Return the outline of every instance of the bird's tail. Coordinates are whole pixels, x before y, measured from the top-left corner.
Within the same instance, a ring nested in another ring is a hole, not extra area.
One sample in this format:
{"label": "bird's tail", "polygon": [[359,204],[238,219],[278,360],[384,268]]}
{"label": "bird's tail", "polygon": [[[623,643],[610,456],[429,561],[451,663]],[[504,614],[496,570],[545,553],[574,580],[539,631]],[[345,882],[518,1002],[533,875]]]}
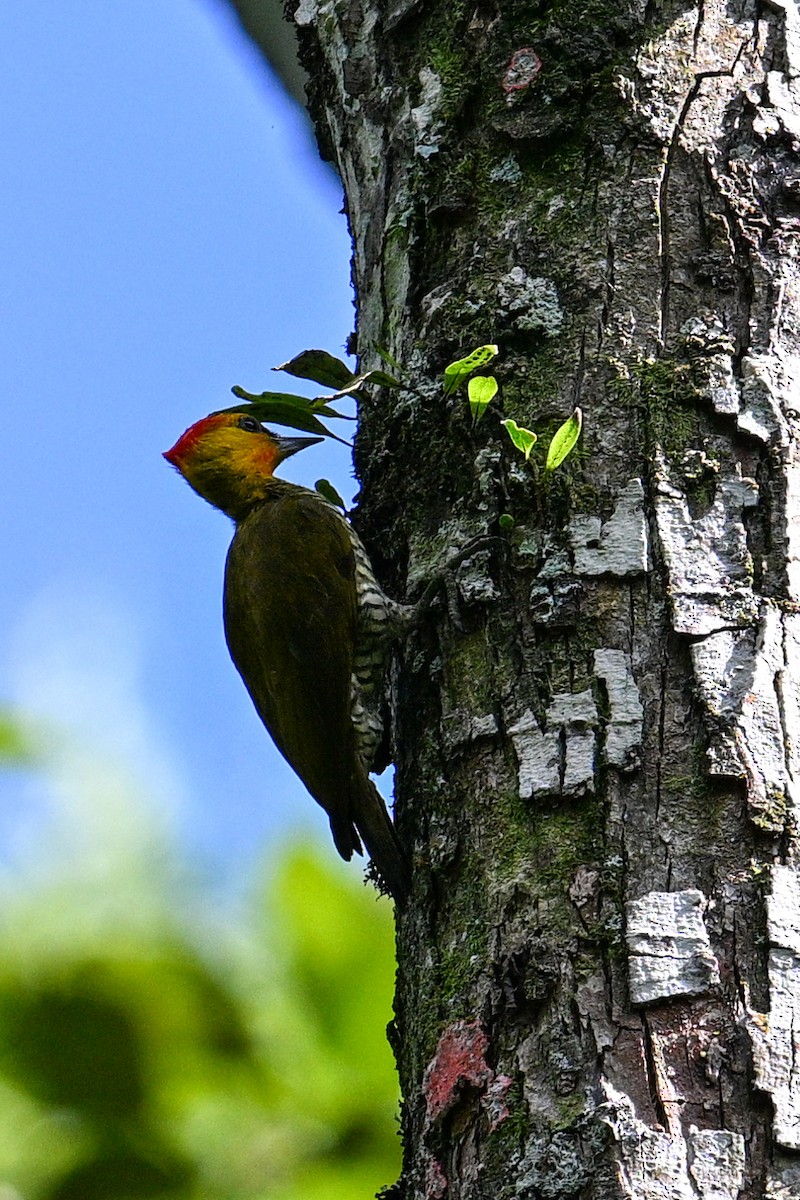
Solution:
{"label": "bird's tail", "polygon": [[408,898],[410,890],[410,865],[382,799],[371,779],[363,771],[359,773],[357,810],[353,815],[355,824],[374,865],[398,906],[404,905]]}

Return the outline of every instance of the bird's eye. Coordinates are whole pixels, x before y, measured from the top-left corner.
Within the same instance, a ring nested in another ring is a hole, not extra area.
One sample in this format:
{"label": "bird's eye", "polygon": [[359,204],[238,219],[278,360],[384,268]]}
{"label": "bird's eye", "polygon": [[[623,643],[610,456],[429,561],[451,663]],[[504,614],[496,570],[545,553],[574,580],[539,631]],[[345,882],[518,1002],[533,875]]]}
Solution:
{"label": "bird's eye", "polygon": [[255,418],[248,416],[244,416],[239,419],[238,424],[240,428],[249,432],[260,433],[264,431],[262,426]]}

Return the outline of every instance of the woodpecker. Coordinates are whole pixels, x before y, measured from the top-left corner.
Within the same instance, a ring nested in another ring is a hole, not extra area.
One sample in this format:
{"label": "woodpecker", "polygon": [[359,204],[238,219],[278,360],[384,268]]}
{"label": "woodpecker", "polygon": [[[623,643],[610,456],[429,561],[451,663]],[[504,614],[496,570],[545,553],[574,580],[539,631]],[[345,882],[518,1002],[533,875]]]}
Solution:
{"label": "woodpecker", "polygon": [[225,566],[224,623],[227,646],[259,715],[277,747],[329,817],[334,843],[344,860],[362,851],[362,841],[395,901],[404,903],[409,891],[409,864],[382,800],[368,775],[382,734],[380,714],[383,673],[390,642],[415,623],[416,609],[388,598],[376,580],[364,546],[342,512],[314,491],[275,477],[275,468],[289,456],[323,439],[312,437],[282,437],[266,429],[252,416],[225,411],[208,416],[187,429],[165,456],[200,496],[232,518],[236,527]]}

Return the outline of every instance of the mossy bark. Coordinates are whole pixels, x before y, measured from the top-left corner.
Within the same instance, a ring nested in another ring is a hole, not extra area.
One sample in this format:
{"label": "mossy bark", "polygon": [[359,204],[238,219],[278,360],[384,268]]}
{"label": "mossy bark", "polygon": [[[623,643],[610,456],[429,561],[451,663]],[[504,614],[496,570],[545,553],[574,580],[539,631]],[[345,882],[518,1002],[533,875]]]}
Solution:
{"label": "mossy bark", "polygon": [[[393,1198],[784,1197],[800,1195],[800,1076],[794,1055],[800,1009],[796,811],[799,762],[796,375],[799,331],[797,255],[800,32],[794,7],[705,0],[698,8],[631,0],[508,0],[477,6],[454,0],[301,0],[295,11],[321,145],[341,171],[353,240],[358,326],[353,345],[364,367],[380,365],[374,347],[384,346],[410,370],[415,392],[384,392],[362,402],[355,460],[363,488],[357,520],[379,575],[398,598],[473,533],[496,530],[502,512],[516,520],[507,551],[477,558],[460,572],[462,629],[444,605],[397,655],[393,679],[397,825],[414,861],[414,900],[398,922],[397,1016],[392,1033],[402,1085],[405,1167]],[[501,399],[474,429],[462,393],[444,399],[440,376],[447,362],[482,343],[498,342]],[[581,448],[553,478],[519,458],[498,422],[506,415],[547,437],[578,402],[586,417]]]}

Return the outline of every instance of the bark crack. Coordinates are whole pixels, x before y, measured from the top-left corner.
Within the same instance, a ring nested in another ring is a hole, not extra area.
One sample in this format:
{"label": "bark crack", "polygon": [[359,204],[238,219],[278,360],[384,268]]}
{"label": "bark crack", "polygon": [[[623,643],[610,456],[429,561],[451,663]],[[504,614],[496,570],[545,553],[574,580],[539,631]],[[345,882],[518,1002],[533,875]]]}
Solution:
{"label": "bark crack", "polygon": [[[666,346],[670,309],[670,290],[673,263],[670,240],[669,189],[676,154],[680,146],[680,139],[687,122],[689,111],[700,93],[703,84],[707,79],[731,77],[734,69],[745,49],[746,42],[742,42],[731,65],[725,69],[699,72],[695,74],[692,84],[687,92],[674,123],[662,162],[657,195],[658,235],[658,249],[661,271],[658,342],[662,352]],[[695,27],[695,38],[699,37],[699,27]]]}
{"label": "bark crack", "polygon": [[682,1138],[682,1129],[680,1117],[681,1100],[670,1078],[661,1041],[656,1031],[652,1028],[646,1015],[643,1019],[645,1054],[652,1097],[658,1121],[673,1139]]}
{"label": "bark crack", "polygon": [[731,365],[736,379],[740,381],[742,361],[750,349],[751,339],[751,317],[754,289],[753,269],[750,259],[750,247],[739,226],[736,212],[725,189],[720,186],[718,175],[706,154],[704,161],[706,181],[710,191],[720,203],[727,233],[732,261],[737,268],[740,277],[738,323],[734,352],[731,359]]}
{"label": "bark crack", "polygon": [[705,7],[704,0],[698,0],[697,14],[693,34],[693,55],[697,55],[702,28],[705,18]]}
{"label": "bark crack", "polygon": [[[784,670],[777,670],[773,676],[773,685],[775,694],[776,706],[782,734],[782,743],[785,777],[791,779],[793,772],[791,750],[792,734],[787,717],[786,697],[784,693]],[[790,652],[787,642],[787,634],[785,621],[781,621],[781,644],[783,663],[787,664],[790,660]]]}
{"label": "bark crack", "polygon": [[606,263],[604,297],[598,324],[597,346],[598,351],[602,349],[606,329],[609,323],[614,301],[615,287],[615,244],[611,237],[607,235],[606,246]]}
{"label": "bark crack", "polygon": [[661,804],[662,782],[662,764],[665,746],[666,680],[666,667],[662,664],[660,672],[659,693],[658,740],[658,753],[655,768],[655,820],[658,822]]}
{"label": "bark crack", "polygon": [[573,406],[577,407],[580,403],[585,370],[585,359],[586,337],[585,329],[583,329],[580,336],[580,340],[578,350],[578,361],[576,369],[573,393]]}

